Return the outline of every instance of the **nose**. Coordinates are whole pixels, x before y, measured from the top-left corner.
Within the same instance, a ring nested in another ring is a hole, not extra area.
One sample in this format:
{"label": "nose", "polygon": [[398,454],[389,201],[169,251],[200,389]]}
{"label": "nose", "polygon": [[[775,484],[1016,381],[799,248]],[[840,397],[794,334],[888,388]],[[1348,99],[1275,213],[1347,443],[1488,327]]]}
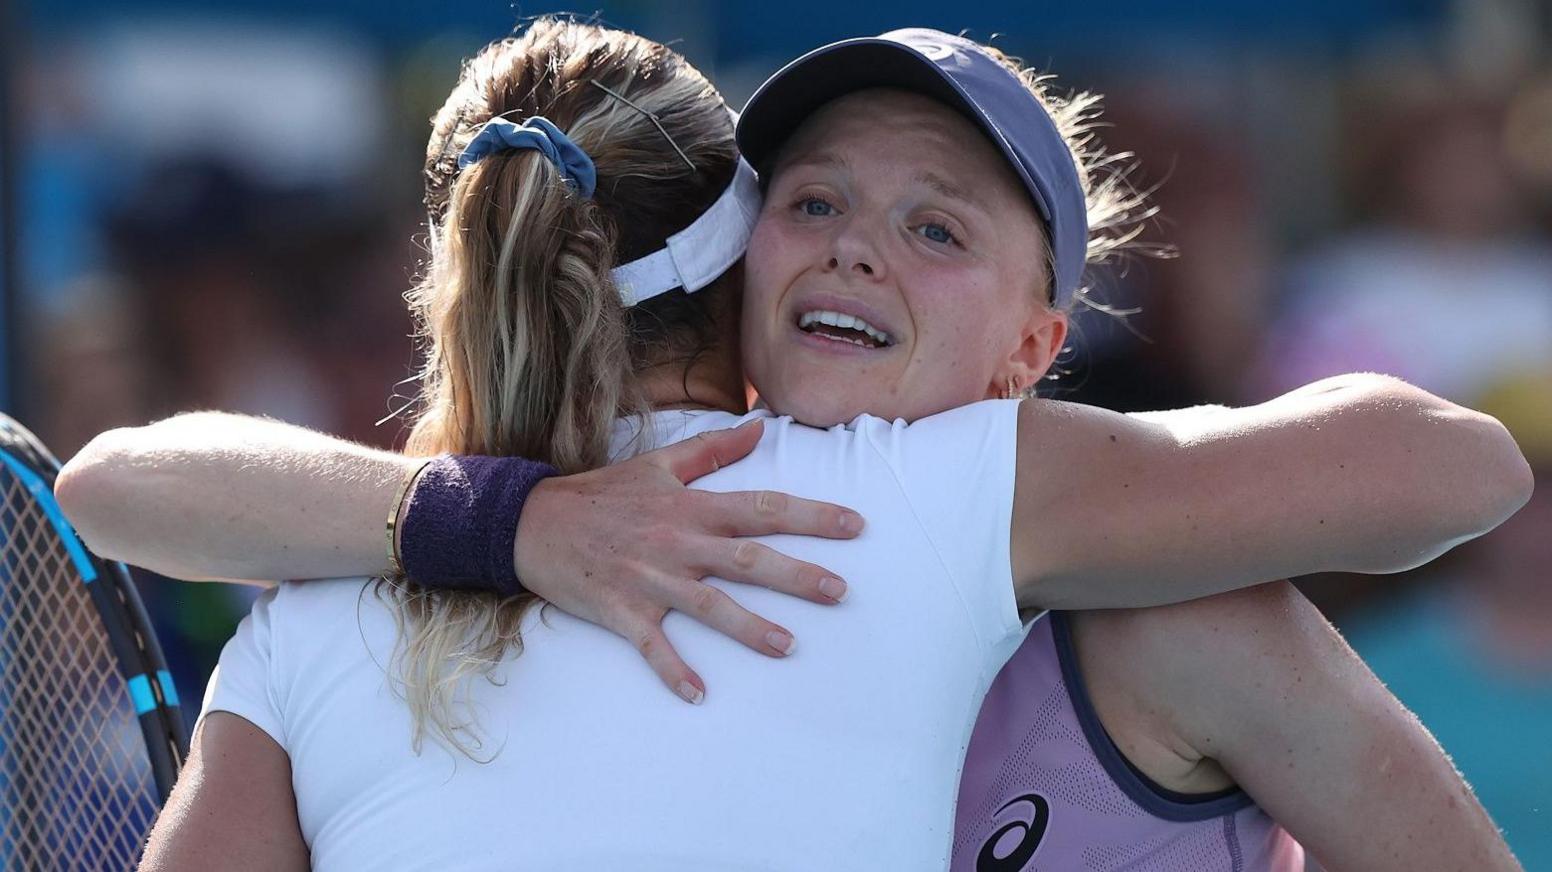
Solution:
{"label": "nose", "polygon": [[849,272],[870,279],[877,279],[883,276],[883,260],[877,248],[854,220],[834,238],[832,250],[826,265],[828,270]]}
{"label": "nose", "polygon": [[[850,263],[850,268],[867,276],[873,276],[875,271],[873,267],[865,261],[857,260],[854,262]],[[840,260],[836,257],[832,256],[827,263],[830,270],[840,270]]]}

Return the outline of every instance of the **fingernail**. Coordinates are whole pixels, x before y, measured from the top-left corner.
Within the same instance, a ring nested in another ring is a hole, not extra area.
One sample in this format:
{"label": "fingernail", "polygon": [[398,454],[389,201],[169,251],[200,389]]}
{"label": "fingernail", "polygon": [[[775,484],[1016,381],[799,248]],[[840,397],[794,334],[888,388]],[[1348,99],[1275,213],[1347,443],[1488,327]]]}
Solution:
{"label": "fingernail", "polygon": [[845,582],[832,576],[827,576],[820,581],[819,588],[821,593],[837,602],[843,602],[848,598],[849,589]]}
{"label": "fingernail", "polygon": [[859,533],[863,528],[863,519],[858,513],[847,511],[842,513],[841,518],[841,529],[847,533]]}
{"label": "fingernail", "polygon": [[795,645],[795,639],[788,633],[780,631],[771,631],[766,634],[766,641],[770,646],[784,655],[790,654]]}
{"label": "fingernail", "polygon": [[690,703],[696,705],[700,704],[704,696],[704,692],[692,684],[686,681],[679,684],[677,689],[680,696]]}

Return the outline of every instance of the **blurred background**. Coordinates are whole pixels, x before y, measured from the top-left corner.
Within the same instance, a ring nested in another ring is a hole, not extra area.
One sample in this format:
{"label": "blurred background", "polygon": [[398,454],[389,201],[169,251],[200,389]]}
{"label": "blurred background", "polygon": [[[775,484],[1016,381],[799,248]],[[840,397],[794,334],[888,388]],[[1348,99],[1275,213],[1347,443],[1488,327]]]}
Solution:
{"label": "blurred background", "polygon": [[[1125,410],[1258,401],[1321,376],[1355,370],[1386,371],[1503,419],[1539,470],[1535,501],[1500,529],[1407,576],[1304,578],[1302,585],[1450,752],[1529,869],[1552,869],[1552,50],[1552,7],[1535,0],[1313,0],[1285,5],[1236,0],[941,4],[917,0],[847,5],[809,0],[747,5],[681,0],[576,10],[677,46],[738,104],[783,61],[827,41],[916,24],[966,32],[1057,74],[1061,85],[1105,93],[1110,148],[1136,153],[1138,186],[1153,190],[1161,212],[1147,239],[1175,247],[1175,259],[1134,259],[1098,276],[1098,298],[1133,315],[1084,314],[1051,394]],[[387,448],[400,443],[413,355],[403,298],[421,259],[419,170],[430,116],[455,81],[460,60],[547,7],[375,0],[220,0],[143,2],[0,0],[0,229],[4,245],[1,404],[67,459],[97,432],[201,408],[261,413]],[[179,583],[138,576],[184,698],[194,700],[253,590],[228,585]]]}

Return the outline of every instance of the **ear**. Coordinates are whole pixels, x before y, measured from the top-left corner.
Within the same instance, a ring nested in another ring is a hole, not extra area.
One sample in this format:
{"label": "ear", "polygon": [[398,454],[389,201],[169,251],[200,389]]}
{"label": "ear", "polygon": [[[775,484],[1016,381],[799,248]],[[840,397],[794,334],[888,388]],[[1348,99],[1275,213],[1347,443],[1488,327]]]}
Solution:
{"label": "ear", "polygon": [[1063,348],[1068,330],[1068,320],[1066,314],[1045,305],[1035,305],[1021,327],[1019,343],[1001,365],[994,384],[990,386],[988,397],[1002,397],[1010,378],[1017,383],[1020,390],[1027,390],[1043,378]]}

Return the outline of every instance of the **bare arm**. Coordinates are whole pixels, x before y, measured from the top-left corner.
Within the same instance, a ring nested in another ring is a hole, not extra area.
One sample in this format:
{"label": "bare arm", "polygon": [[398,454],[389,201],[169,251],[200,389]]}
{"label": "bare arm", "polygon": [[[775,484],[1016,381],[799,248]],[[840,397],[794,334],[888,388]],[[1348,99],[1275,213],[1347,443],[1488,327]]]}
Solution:
{"label": "bare arm", "polygon": [[413,458],[378,450],[274,420],[213,412],[187,413],[143,427],[112,430],[97,436],[64,466],[56,484],[56,497],[86,543],[98,554],[176,578],[195,580],[280,580],[381,574],[388,571],[384,527],[389,510],[406,473],[416,464]]}
{"label": "bare arm", "polygon": [[[385,521],[413,460],[273,420],[202,411],[99,435],[66,464],[56,483],[56,497],[91,549],[104,556],[184,579],[271,580],[377,575],[387,572]],[[699,582],[707,575],[764,586],[825,605],[845,597],[846,583],[818,565],[794,560],[744,537],[776,533],[851,538],[862,529],[862,518],[840,507],[765,491],[722,494],[688,489],[685,484],[749,453],[759,441],[762,426],[757,422],[736,429],[710,433],[602,469],[544,480],[534,489],[517,524],[513,566],[526,587],[568,612],[608,628],[634,643],[667,687],[693,700],[705,691],[702,680],[679,656],[660,629],[667,610],[680,610],[767,656],[785,655],[792,638],[788,631],[744,609],[719,589]]]}
{"label": "bare arm", "polygon": [[261,872],[310,869],[310,857],[300,829],[291,779],[290,757],[272,738],[248,721],[231,713],[216,711],[203,718],[180,777],[156,823],[139,867],[142,872],[203,872],[214,869]]}
{"label": "bare arm", "polygon": [[1195,792],[1221,788],[1225,772],[1330,870],[1515,870],[1520,868],[1488,816],[1427,730],[1384,688],[1323,616],[1290,584],[1281,582],[1168,607],[1075,614],[1074,633],[1086,677],[1102,719],[1132,761],[1165,787]]}
{"label": "bare arm", "polygon": [[1017,592],[1022,607],[1101,608],[1167,604],[1279,578],[1325,571],[1388,573],[1415,567],[1501,523],[1529,498],[1532,474],[1513,440],[1499,422],[1386,376],[1354,375],[1324,380],[1257,406],[1128,416],[1086,406],[1043,400],[1027,401],[1021,409],[1012,548]]}

